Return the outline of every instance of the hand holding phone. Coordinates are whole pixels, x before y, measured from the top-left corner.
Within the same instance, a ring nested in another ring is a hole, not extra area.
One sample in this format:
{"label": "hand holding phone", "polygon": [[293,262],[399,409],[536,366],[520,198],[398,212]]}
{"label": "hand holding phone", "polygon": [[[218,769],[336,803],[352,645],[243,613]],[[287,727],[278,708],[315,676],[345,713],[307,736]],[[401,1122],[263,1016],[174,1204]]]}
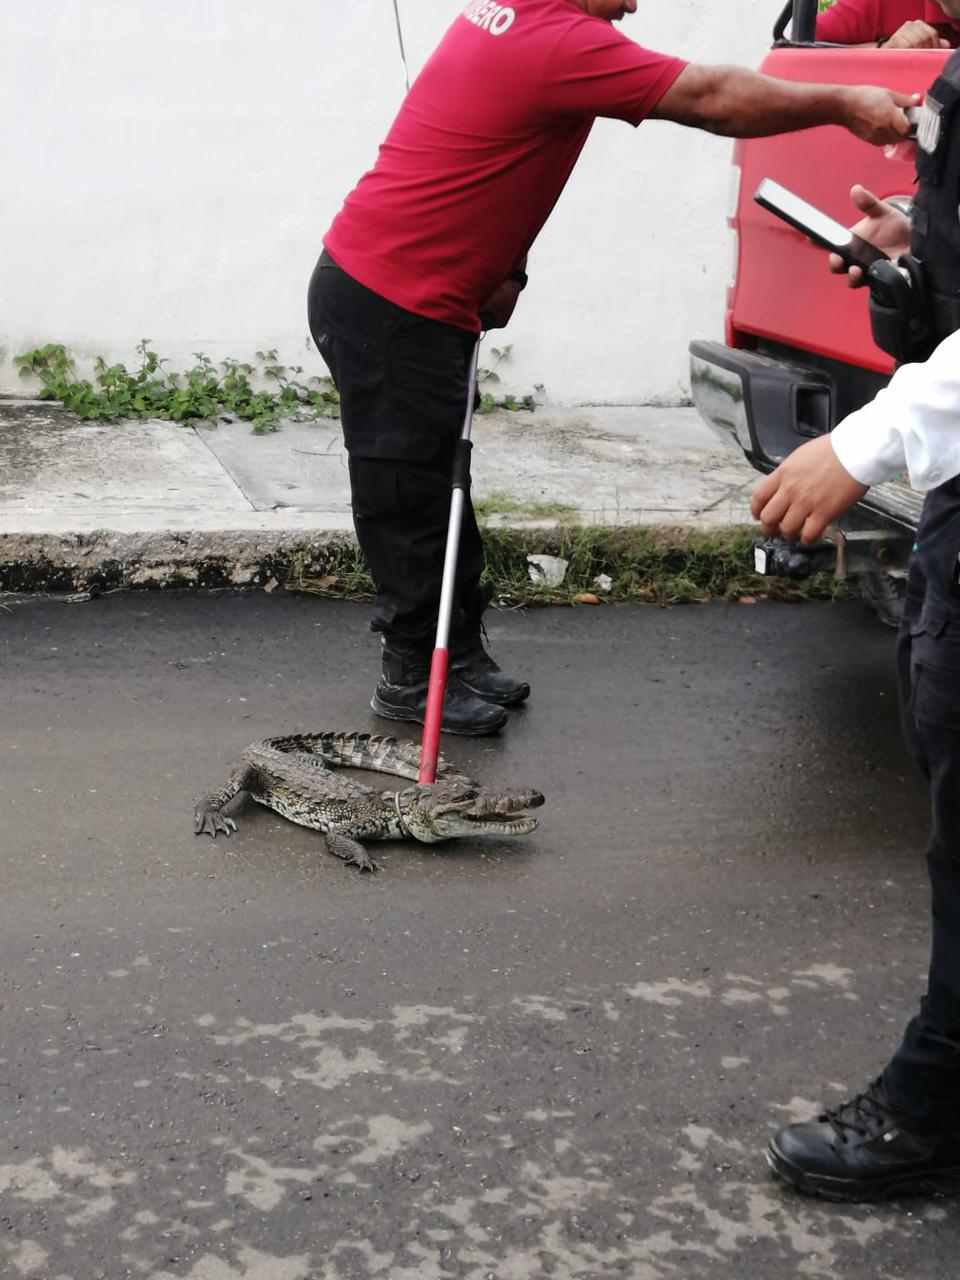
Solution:
{"label": "hand holding phone", "polygon": [[859,266],[865,273],[872,263],[885,259],[889,256],[874,245],[856,235],[848,228],[774,180],[768,178],[761,182],[754,196],[756,203],[798,230],[815,244],[839,256],[846,267]]}

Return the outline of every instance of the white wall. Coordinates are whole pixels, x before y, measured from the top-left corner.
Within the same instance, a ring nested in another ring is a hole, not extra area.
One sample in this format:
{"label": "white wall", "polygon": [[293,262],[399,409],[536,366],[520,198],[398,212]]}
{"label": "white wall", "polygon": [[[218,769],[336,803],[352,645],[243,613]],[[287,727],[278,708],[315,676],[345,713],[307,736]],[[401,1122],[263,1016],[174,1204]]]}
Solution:
{"label": "white wall", "polygon": [[[371,161],[402,97],[403,81],[391,0],[3,0],[3,39],[0,45],[0,390],[19,389],[11,356],[47,341],[62,341],[79,357],[133,360],[136,341],[147,336],[177,367],[199,349],[219,359],[275,346],[285,361],[323,371],[306,335],[304,294],[322,234],[349,188]],[[497,339],[514,347],[508,382],[521,392],[541,381],[554,402],[645,402],[685,396],[687,342],[691,336],[720,336],[729,257],[724,220],[730,142],[654,121],[639,128],[600,121],[566,193],[530,257],[531,284],[509,329]],[[642,0],[641,11],[625,20],[624,31],[651,47],[704,62],[759,62],[781,1]],[[466,0],[399,0],[413,75]]]}

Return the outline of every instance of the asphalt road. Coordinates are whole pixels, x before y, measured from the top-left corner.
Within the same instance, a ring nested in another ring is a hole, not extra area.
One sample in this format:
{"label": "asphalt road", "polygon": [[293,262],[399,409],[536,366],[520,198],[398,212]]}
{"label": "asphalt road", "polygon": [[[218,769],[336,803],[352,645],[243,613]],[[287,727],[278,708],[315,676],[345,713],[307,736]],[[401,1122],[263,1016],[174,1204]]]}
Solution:
{"label": "asphalt road", "polygon": [[381,872],[364,877],[319,851],[316,836],[258,808],[229,843],[192,835],[193,798],[220,783],[248,741],[292,729],[383,728],[366,709],[377,650],[362,608],[303,598],[126,596],[80,604],[27,600],[0,614],[3,739],[0,781],[0,1275],[48,1280],[385,1280],[778,1277],[908,1280],[955,1275],[959,1215],[951,1200],[862,1209],[808,1202],[770,1182],[760,1154],[772,1128],[862,1086],[884,1062],[915,1005],[926,960],[925,795],[899,744],[890,635],[857,604],[558,610],[493,615],[490,642],[503,663],[530,674],[535,695],[497,741],[452,740],[449,753],[486,781],[529,782],[547,794],[540,830],[524,840],[380,847]]}

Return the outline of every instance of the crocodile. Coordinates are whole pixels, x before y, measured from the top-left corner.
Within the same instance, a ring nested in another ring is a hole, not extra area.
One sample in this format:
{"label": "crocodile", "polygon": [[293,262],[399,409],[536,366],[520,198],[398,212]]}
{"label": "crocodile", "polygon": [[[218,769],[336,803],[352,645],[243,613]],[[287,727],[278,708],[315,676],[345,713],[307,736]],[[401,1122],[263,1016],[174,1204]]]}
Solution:
{"label": "crocodile", "polygon": [[443,757],[437,761],[436,782],[383,791],[344,776],[340,769],[362,769],[416,781],[419,769],[419,747],[388,736],[360,733],[324,732],[296,734],[265,739],[247,747],[228,782],[219,790],[199,801],[194,810],[195,834],[230,835],[236,830],[235,814],[251,799],[297,823],[323,833],[328,852],[364,872],[378,869],[362,842],[410,838],[430,844],[461,836],[528,834],[538,827],[538,820],[526,811],[543,805],[544,796],[535,789],[500,789],[483,786],[456,770]]}

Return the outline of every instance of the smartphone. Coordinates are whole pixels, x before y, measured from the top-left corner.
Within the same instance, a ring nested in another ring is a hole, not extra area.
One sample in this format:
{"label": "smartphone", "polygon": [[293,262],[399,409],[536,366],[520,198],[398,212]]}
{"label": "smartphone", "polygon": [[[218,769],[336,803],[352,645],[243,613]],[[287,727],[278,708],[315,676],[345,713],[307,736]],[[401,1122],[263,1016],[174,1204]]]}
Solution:
{"label": "smartphone", "polygon": [[836,253],[843,261],[846,267],[857,265],[866,271],[872,263],[885,259],[887,255],[870,243],[855,235],[845,226],[777,182],[768,178],[761,182],[754,196],[756,203],[804,234],[815,244]]}

